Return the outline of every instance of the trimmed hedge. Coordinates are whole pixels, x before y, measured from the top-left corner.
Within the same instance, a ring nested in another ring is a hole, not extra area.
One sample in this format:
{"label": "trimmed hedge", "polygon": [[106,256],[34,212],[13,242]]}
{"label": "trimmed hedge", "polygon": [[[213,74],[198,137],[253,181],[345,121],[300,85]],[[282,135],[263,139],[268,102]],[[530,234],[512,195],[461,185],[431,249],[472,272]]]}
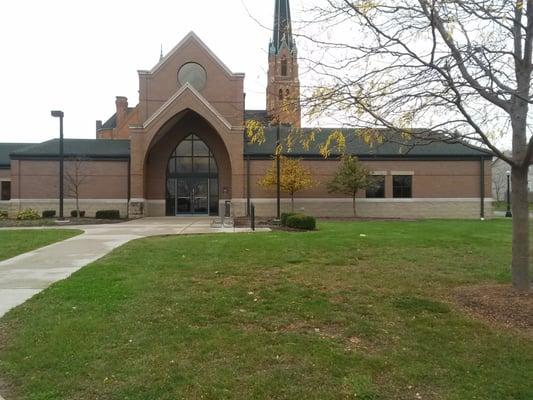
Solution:
{"label": "trimmed hedge", "polygon": [[281,216],[281,224],[282,226],[286,226],[287,224],[287,220],[290,216],[297,215],[297,213],[291,212],[289,213],[282,213]]}
{"label": "trimmed hedge", "polygon": [[42,212],[42,218],[46,219],[53,218],[56,216],[56,211],[54,210],[46,210]]}
{"label": "trimmed hedge", "polygon": [[286,226],[291,228],[305,230],[316,230],[316,218],[302,214],[296,214],[288,217],[286,221]]}
{"label": "trimmed hedge", "polygon": [[35,210],[31,209],[27,209],[21,211],[17,213],[16,218],[18,220],[37,220],[41,219],[41,217],[39,213]]}
{"label": "trimmed hedge", "polygon": [[98,219],[112,219],[110,220],[116,219],[120,219],[120,211],[118,210],[100,210],[96,212],[95,218]]}
{"label": "trimmed hedge", "polygon": [[8,211],[2,210],[0,210],[0,220],[5,219],[9,218],[8,217]]}
{"label": "trimmed hedge", "polygon": [[[77,210],[72,210],[70,214],[72,218],[77,218]],[[86,212],[81,210],[80,211],[80,218],[86,217],[85,216]]]}

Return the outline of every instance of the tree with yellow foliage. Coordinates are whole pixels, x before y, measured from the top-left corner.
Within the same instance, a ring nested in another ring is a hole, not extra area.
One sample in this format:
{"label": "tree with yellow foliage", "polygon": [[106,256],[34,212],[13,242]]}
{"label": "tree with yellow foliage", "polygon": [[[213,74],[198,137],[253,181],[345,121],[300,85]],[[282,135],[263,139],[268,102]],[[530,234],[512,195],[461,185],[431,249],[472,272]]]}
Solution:
{"label": "tree with yellow foliage", "polygon": [[[302,165],[300,159],[296,159],[280,156],[280,162],[281,166],[280,171],[280,185],[281,191],[290,195],[291,199],[291,211],[294,211],[294,198],[295,194],[306,189],[308,189],[316,185],[310,170]],[[261,187],[266,188],[276,187],[277,181],[276,160],[274,160],[273,165],[258,182]]]}

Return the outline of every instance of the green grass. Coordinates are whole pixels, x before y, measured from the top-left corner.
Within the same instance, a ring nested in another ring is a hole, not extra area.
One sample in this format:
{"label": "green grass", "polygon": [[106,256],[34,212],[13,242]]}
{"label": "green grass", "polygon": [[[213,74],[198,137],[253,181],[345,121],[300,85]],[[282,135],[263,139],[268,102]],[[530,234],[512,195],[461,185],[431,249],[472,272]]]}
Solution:
{"label": "green grass", "polygon": [[450,289],[460,286],[509,281],[511,224],[506,220],[488,221],[453,221],[321,223],[319,232],[301,233],[278,232],[258,234],[151,238],[132,242],[42,293],[1,319],[0,378],[10,384],[11,400],[103,399],[130,400],[218,399],[438,399],[529,400],[533,399],[533,341],[531,337],[471,319],[448,300]]}
{"label": "green grass", "polygon": [[0,261],[58,242],[72,237],[82,233],[80,230],[62,230],[46,229],[40,230],[33,229],[31,230],[0,230]]}

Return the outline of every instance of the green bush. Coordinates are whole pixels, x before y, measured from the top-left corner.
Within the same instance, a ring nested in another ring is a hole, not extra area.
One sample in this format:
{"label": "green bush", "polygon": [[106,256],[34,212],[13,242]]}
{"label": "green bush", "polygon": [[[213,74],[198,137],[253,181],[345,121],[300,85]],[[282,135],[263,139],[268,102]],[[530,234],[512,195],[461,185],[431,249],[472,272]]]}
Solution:
{"label": "green bush", "polygon": [[53,218],[56,216],[56,211],[54,210],[46,210],[42,212],[42,218],[46,219]]}
{"label": "green bush", "polygon": [[291,212],[289,213],[282,213],[281,216],[281,224],[282,226],[286,226],[287,224],[287,219],[291,216],[295,215],[298,213]]}
{"label": "green bush", "polygon": [[0,220],[5,219],[9,218],[8,217],[8,211],[2,210],[0,210]]}
{"label": "green bush", "polygon": [[18,220],[36,220],[41,219],[40,214],[35,210],[31,209],[27,209],[21,211],[17,213],[16,218]]}
{"label": "green bush", "polygon": [[98,210],[95,215],[96,219],[120,219],[120,214],[119,210]]}
{"label": "green bush", "polygon": [[[70,214],[72,218],[77,218],[78,214],[77,215],[77,210],[72,210]],[[80,215],[80,218],[84,218],[86,213],[86,212],[81,210],[79,211]]]}
{"label": "green bush", "polygon": [[302,214],[296,214],[288,217],[286,221],[286,226],[292,228],[296,229],[309,230],[316,230],[316,218]]}

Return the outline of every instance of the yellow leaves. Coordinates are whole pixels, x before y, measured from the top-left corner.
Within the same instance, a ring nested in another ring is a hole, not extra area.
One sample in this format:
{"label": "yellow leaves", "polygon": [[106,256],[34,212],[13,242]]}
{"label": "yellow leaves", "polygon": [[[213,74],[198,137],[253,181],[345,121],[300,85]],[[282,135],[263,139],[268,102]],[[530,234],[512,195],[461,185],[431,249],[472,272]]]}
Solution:
{"label": "yellow leaves", "polygon": [[265,130],[263,124],[258,121],[254,120],[246,120],[246,134],[252,144],[261,144],[265,143]]}
{"label": "yellow leaves", "polygon": [[346,147],[346,139],[344,135],[340,130],[336,130],[329,135],[324,143],[320,145],[319,152],[324,158],[328,158],[331,154],[332,146],[335,142],[336,146],[334,147],[338,152],[340,154],[344,154]]}
{"label": "yellow leaves", "polygon": [[354,5],[361,13],[365,15],[369,13],[371,11],[379,7],[379,3],[377,1],[373,0],[362,0],[361,2],[360,0],[358,5]]}
{"label": "yellow leaves", "polygon": [[[280,186],[282,191],[286,193],[293,194],[312,187],[316,184],[309,169],[303,166],[300,159],[294,159],[282,156],[281,155],[280,160],[281,167],[280,170]],[[274,160],[272,166],[262,178],[257,182],[261,187],[268,188],[275,187],[277,184],[277,179],[276,160]]]}

